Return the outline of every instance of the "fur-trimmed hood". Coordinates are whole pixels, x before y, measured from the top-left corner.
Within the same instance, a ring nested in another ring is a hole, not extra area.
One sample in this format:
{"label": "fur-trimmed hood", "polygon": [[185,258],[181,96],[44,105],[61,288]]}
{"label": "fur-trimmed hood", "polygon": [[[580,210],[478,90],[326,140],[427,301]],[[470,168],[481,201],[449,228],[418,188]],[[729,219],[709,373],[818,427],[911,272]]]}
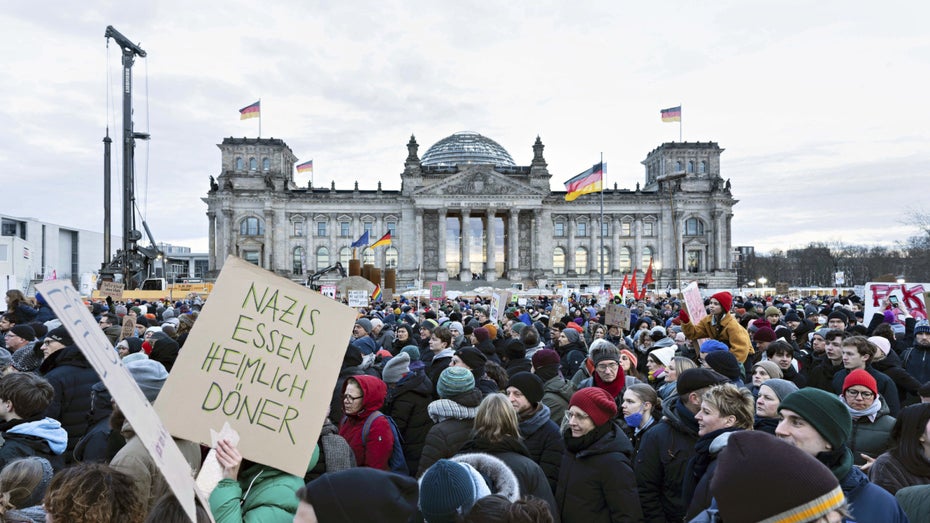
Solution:
{"label": "fur-trimmed hood", "polygon": [[488,486],[492,494],[497,494],[505,497],[512,502],[516,501],[520,496],[519,483],[514,473],[502,460],[489,454],[483,453],[468,453],[454,456],[451,460],[461,463],[466,463],[476,470],[489,482]]}

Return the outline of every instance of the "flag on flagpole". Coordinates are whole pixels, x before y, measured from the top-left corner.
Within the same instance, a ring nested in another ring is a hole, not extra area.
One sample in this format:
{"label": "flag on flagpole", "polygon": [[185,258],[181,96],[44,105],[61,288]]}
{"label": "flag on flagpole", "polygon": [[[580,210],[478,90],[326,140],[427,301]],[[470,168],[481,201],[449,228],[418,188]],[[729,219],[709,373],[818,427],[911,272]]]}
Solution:
{"label": "flag on flagpole", "polygon": [[382,237],[377,241],[369,247],[373,248],[381,246],[391,245],[391,235],[390,231]]}
{"label": "flag on flagpole", "polygon": [[260,100],[254,103],[243,108],[239,110],[240,114],[240,120],[243,120],[253,118],[260,117]]}
{"label": "flag on flagpole", "polygon": [[644,277],[643,282],[643,288],[645,289],[647,285],[655,282],[653,275],[653,260],[654,259],[650,258],[650,263],[647,271]]}
{"label": "flag on flagpole", "polygon": [[636,279],[636,269],[634,269],[632,275],[631,283],[630,284],[633,295],[636,300],[640,299],[638,292],[638,287]]}
{"label": "flag on flagpole", "polygon": [[374,302],[378,302],[382,300],[382,291],[380,285],[376,284],[375,283],[375,288],[372,293],[371,296],[371,300]]}
{"label": "flag on flagpole", "polygon": [[681,106],[677,106],[661,110],[661,118],[663,122],[681,122]]}
{"label": "flag on flagpole", "polygon": [[623,291],[628,290],[629,284],[628,279],[628,275],[624,273],[624,278],[622,283],[621,286],[621,293],[622,295]]}
{"label": "flag on flagpole", "polygon": [[299,164],[296,167],[297,172],[300,173],[308,172],[312,173],[313,169],[313,160],[309,160],[309,161]]}
{"label": "flag on flagpole", "polygon": [[366,230],[360,238],[356,241],[352,243],[350,247],[355,248],[368,246],[369,242],[369,232]]}
{"label": "flag on flagpole", "polygon": [[599,163],[594,165],[589,169],[579,174],[565,182],[566,192],[565,201],[573,201],[580,195],[598,192],[602,190],[603,173],[607,164]]}

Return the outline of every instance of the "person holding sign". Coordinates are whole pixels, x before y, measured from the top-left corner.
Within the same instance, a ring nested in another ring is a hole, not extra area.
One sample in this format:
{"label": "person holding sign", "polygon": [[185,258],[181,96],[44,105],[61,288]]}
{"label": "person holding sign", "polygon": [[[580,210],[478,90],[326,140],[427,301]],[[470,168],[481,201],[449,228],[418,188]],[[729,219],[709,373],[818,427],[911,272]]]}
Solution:
{"label": "person holding sign", "polygon": [[697,340],[703,338],[711,338],[726,344],[737,359],[740,364],[744,364],[748,356],[754,352],[750,340],[749,333],[742,326],[737,319],[730,314],[733,298],[729,292],[722,291],[713,295],[709,302],[710,314],[701,319],[696,325],[691,323],[689,315],[683,308],[680,312],[678,318],[681,322],[682,332],[691,340]]}

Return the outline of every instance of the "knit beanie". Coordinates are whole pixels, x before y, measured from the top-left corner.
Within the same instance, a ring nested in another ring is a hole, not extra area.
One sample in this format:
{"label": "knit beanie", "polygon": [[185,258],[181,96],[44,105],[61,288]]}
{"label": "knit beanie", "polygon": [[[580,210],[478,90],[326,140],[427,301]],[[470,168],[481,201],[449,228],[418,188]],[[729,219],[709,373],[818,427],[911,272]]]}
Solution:
{"label": "knit beanie", "polygon": [[782,370],[773,361],[769,360],[766,360],[756,363],[752,368],[753,373],[757,367],[763,368],[770,378],[782,378],[783,374]]}
{"label": "knit beanie", "polygon": [[914,334],[923,333],[930,333],[930,323],[926,320],[922,320],[917,323],[914,329]]}
{"label": "knit beanie", "polygon": [[460,367],[450,367],[443,370],[437,383],[437,392],[440,398],[446,399],[471,390],[475,388],[475,381],[472,372],[467,369]]}
{"label": "knit beanie", "polygon": [[157,361],[149,359],[141,359],[125,363],[125,366],[149,402],[154,402],[168,377],[168,373],[163,364]]}
{"label": "knit beanie", "polygon": [[493,340],[497,338],[497,328],[494,324],[488,324],[483,327],[489,332],[489,336],[491,340]]}
{"label": "knit beanie", "polygon": [[[417,512],[418,482],[413,478],[368,467],[359,467],[335,472],[328,472],[304,486],[304,495],[312,506],[319,521],[330,523],[355,523],[359,521],[372,520],[371,515],[376,513],[378,522],[393,523],[405,523]],[[357,497],[348,494],[353,492],[364,492],[364,502],[360,503]]]}
{"label": "knit beanie", "polygon": [[779,400],[780,401],[784,400],[788,395],[799,390],[796,384],[788,380],[777,378],[766,380],[761,386],[767,386],[774,392]]}
{"label": "knit beanie", "polygon": [[484,327],[474,328],[473,334],[479,343],[487,341],[490,339],[490,334],[487,328]]}
{"label": "knit beanie", "polygon": [[17,336],[26,340],[27,341],[34,341],[36,338],[36,334],[34,330],[31,326],[22,324],[18,324],[9,329],[9,331]]}
{"label": "knit beanie", "polygon": [[791,322],[800,322],[801,318],[798,313],[794,310],[790,310],[784,315],[784,320],[786,323]]}
{"label": "knit beanie", "polygon": [[418,347],[414,345],[408,345],[402,348],[400,352],[407,353],[409,357],[409,361],[413,362],[414,361],[420,361],[421,356],[420,351]]}
{"label": "knit beanie", "polygon": [[779,412],[786,409],[796,413],[813,427],[831,446],[835,450],[840,448],[849,438],[852,431],[852,420],[847,408],[836,395],[814,388],[805,388],[790,394],[782,400],[778,408]]}
{"label": "knit beanie", "polygon": [[651,356],[656,360],[664,367],[668,367],[670,364],[675,354],[675,347],[670,346],[652,350],[649,354]]}
{"label": "knit beanie", "polygon": [[[832,319],[840,319],[844,324],[848,324],[848,316],[844,313],[839,310],[835,310],[829,314],[827,318],[828,322]],[[916,328],[915,331],[916,333]]]}
{"label": "knit beanie", "polygon": [[600,339],[593,342],[589,353],[590,359],[595,366],[602,361],[614,361],[618,363],[620,362],[620,352],[618,348],[606,340]]}
{"label": "knit beanie", "polygon": [[863,386],[870,390],[873,394],[878,395],[878,390],[877,383],[874,377],[865,370],[863,369],[856,369],[849,373],[844,380],[842,387],[842,392],[845,393],[847,389],[853,386]]}
{"label": "knit beanie", "polygon": [[511,338],[504,342],[501,353],[511,360],[517,360],[525,357],[526,352],[526,348],[519,339]]}
{"label": "knit beanie", "polygon": [[[24,461],[36,461],[42,468],[42,476],[39,482],[33,489],[25,499],[18,499],[15,495],[11,497],[10,501],[19,508],[26,508],[41,505],[45,494],[54,474],[53,468],[48,460],[44,458],[36,456],[21,458]],[[20,488],[14,488],[13,492],[25,490]]]}
{"label": "knit beanie", "polygon": [[777,308],[773,306],[770,306],[765,309],[764,314],[765,317],[772,316],[781,316],[781,311]]}
{"label": "knit beanie", "polygon": [[561,359],[557,351],[550,349],[542,349],[535,352],[532,357],[532,364],[535,369],[538,369],[542,367],[554,365],[560,365]]}
{"label": "knit beanie", "polygon": [[41,365],[44,359],[44,354],[40,346],[35,345],[31,348],[27,346],[14,352],[11,357],[12,361],[12,367],[20,372],[32,372],[37,370]]}
{"label": "knit beanie", "polygon": [[67,330],[64,326],[60,326],[48,332],[45,339],[48,340],[58,341],[59,342],[66,346],[74,345],[74,343],[70,335]]}
{"label": "knit beanie", "polygon": [[767,326],[762,327],[758,328],[753,336],[753,341],[758,342],[770,342],[774,341],[777,337],[775,331],[771,328]]}
{"label": "knit beanie", "polygon": [[567,328],[563,329],[562,333],[565,334],[567,340],[571,343],[577,343],[580,339],[580,334],[576,330]]}
{"label": "knit beanie", "polygon": [[572,395],[569,406],[576,406],[580,409],[592,419],[596,426],[601,426],[607,423],[616,416],[618,411],[616,404],[611,396],[605,390],[598,387],[587,387],[579,390]]}
{"label": "knit beanie", "polygon": [[477,499],[477,490],[471,474],[466,465],[447,459],[441,459],[427,469],[419,481],[420,492],[418,505],[426,523],[452,523],[460,520],[459,516],[466,514]]}
{"label": "knit beanie", "polygon": [[726,377],[713,370],[702,368],[690,368],[681,373],[676,383],[676,388],[680,396],[684,396],[698,390],[715,385],[728,382]]}
{"label": "knit beanie", "polygon": [[390,384],[397,383],[405,375],[409,372],[410,356],[408,353],[400,352],[386,363],[382,371],[382,378],[384,382]]}
{"label": "knit beanie", "polygon": [[725,344],[719,341],[713,339],[709,339],[700,346],[700,353],[709,353],[715,351],[729,351],[729,347]]}
{"label": "knit beanie", "polygon": [[449,327],[450,331],[455,331],[461,334],[464,334],[464,328],[461,322],[455,321],[451,322],[450,321]]}
{"label": "knit beanie", "polygon": [[360,366],[363,362],[363,358],[360,351],[356,346],[349,344],[344,355],[342,366],[344,368],[355,367]]}
{"label": "knit beanie", "polygon": [[483,367],[487,361],[487,356],[475,347],[469,346],[458,350],[455,353],[463,363],[473,370]]}
{"label": "knit beanie", "polygon": [[[731,433],[727,444],[718,457],[716,470],[710,483],[710,494],[716,500],[721,520],[735,522],[792,523],[806,521],[814,521],[843,506],[846,497],[833,473],[813,456],[762,431],[738,431]],[[768,491],[765,496],[758,496],[758,481],[759,477],[765,477]]]}
{"label": "knit beanie", "polygon": [[631,351],[627,349],[623,349],[619,351],[621,354],[625,354],[627,357],[631,362],[632,367],[637,367],[638,363],[638,359],[636,355]]}
{"label": "knit beanie", "polygon": [[420,325],[420,329],[424,328],[431,332],[437,327],[438,327],[438,322],[432,319],[425,319]]}
{"label": "knit beanie", "polygon": [[354,324],[361,326],[366,333],[371,333],[373,327],[371,321],[366,318],[359,318]]}
{"label": "knit beanie", "polygon": [[740,379],[741,375],[740,367],[739,363],[733,354],[728,351],[714,351],[707,354],[705,358],[706,363],[714,370],[732,381]]}
{"label": "knit beanie", "polygon": [[727,313],[731,309],[733,300],[732,295],[726,291],[722,291],[712,295],[712,298],[717,300],[720,304],[724,312]]}
{"label": "knit beanie", "polygon": [[883,353],[886,357],[888,355],[891,349],[890,341],[886,338],[881,336],[873,336],[868,338],[868,342],[869,342],[878,347]]}
{"label": "knit beanie", "polygon": [[523,371],[516,373],[508,380],[507,387],[513,387],[521,391],[521,392],[535,409],[542,398],[544,394],[544,385],[541,379],[533,373]]}
{"label": "knit beanie", "polygon": [[526,324],[522,322],[515,322],[511,327],[511,331],[517,334],[518,336],[522,331],[523,329],[527,327],[527,324]]}

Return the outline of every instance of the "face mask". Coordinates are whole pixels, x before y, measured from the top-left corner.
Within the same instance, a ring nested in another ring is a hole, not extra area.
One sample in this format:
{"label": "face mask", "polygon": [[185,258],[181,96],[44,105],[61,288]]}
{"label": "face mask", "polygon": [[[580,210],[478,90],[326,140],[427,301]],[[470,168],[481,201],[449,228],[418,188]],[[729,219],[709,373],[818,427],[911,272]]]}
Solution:
{"label": "face mask", "polygon": [[825,325],[827,322],[827,318],[822,316],[821,315],[818,319],[818,324],[821,325]]}
{"label": "face mask", "polygon": [[624,419],[628,426],[634,428],[638,428],[642,422],[643,418],[643,410],[624,417]]}

